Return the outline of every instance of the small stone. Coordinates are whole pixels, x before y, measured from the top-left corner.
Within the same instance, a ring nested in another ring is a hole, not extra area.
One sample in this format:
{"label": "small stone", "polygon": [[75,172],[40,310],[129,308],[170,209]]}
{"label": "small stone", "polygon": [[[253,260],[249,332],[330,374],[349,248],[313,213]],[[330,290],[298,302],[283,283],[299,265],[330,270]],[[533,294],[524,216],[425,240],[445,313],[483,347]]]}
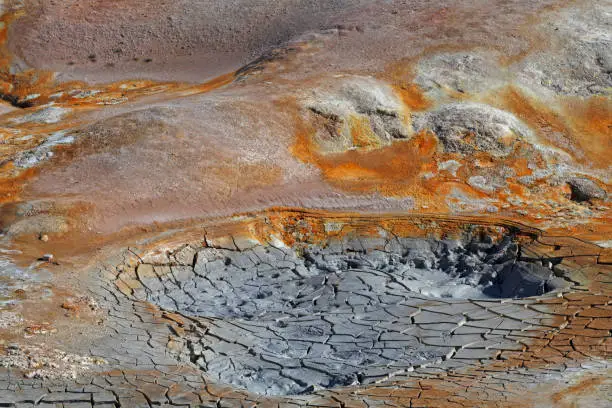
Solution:
{"label": "small stone", "polygon": [[54,263],[55,261],[54,255],[52,254],[45,254],[40,257],[39,260],[42,261],[50,263]]}
{"label": "small stone", "polygon": [[13,293],[15,296],[21,299],[25,299],[27,296],[27,292],[23,289],[20,288],[15,290],[14,289]]}
{"label": "small stone", "polygon": [[40,234],[39,239],[44,242],[48,242],[49,240],[49,236],[46,234]]}
{"label": "small stone", "polygon": [[593,199],[605,199],[607,195],[606,191],[593,181],[589,179],[585,178],[576,177],[571,179],[567,182],[571,189],[571,200],[579,202],[589,201]]}

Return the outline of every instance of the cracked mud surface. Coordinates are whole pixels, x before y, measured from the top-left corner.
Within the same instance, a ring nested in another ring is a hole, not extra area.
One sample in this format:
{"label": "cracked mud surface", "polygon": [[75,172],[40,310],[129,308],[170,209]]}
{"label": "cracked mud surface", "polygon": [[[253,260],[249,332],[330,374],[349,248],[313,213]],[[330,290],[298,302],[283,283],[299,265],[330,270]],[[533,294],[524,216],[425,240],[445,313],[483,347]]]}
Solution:
{"label": "cracked mud surface", "polygon": [[[472,238],[464,241],[442,241],[411,239],[337,242],[325,248],[305,247],[298,252],[287,247],[260,246],[242,251],[212,248],[198,249],[185,247],[174,256],[185,265],[139,265],[135,272],[145,289],[147,300],[165,309],[196,318],[206,331],[188,342],[189,359],[213,379],[257,393],[268,395],[300,394],[317,389],[371,383],[391,374],[452,358],[460,345],[477,348],[483,341],[477,321],[483,319],[482,303],[468,303],[466,299],[515,298],[539,295],[554,289],[555,282],[561,288],[569,285],[562,278],[555,278],[552,270],[539,264],[517,260],[518,246],[511,237],[504,237],[500,243],[484,243]],[[452,303],[430,301],[435,297],[443,298]]]}
{"label": "cracked mud surface", "polygon": [[[531,229],[521,233],[514,225],[476,225],[471,221],[399,218],[350,218],[327,215],[290,213],[270,223],[269,215],[250,216],[233,227],[206,225],[207,235],[192,234],[188,244],[164,244],[164,238],[141,249],[133,247],[113,256],[105,266],[91,270],[90,298],[74,299],[72,307],[90,308],[104,322],[99,332],[65,359],[67,377],[46,369],[42,349],[9,345],[8,371],[0,368],[0,387],[5,387],[3,402],[8,405],[61,403],[65,406],[125,406],[269,404],[335,406],[337,400],[347,405],[406,404],[421,402],[427,406],[445,406],[478,397],[490,406],[512,406],[512,398],[500,401],[499,384],[512,384],[513,392],[524,392],[541,383],[558,390],[558,380],[602,375],[609,370],[607,362],[611,297],[579,290],[582,280],[606,282],[605,266],[579,260],[600,256],[598,248],[559,238],[537,237]],[[425,279],[441,279],[446,294],[450,287],[460,288],[453,297],[423,294],[420,286]],[[504,287],[504,272],[509,266],[513,277],[506,291],[486,295],[486,288]],[[39,366],[17,366],[19,355],[32,355]],[[77,355],[90,355],[85,365]],[[542,295],[541,287],[555,290]],[[53,351],[46,353],[52,365]],[[610,386],[597,381],[596,388]],[[79,367],[72,375],[69,366]]]}
{"label": "cracked mud surface", "polygon": [[261,247],[240,251],[210,248],[197,250],[190,247],[184,248],[178,256],[196,260],[183,265],[140,265],[136,272],[139,279],[146,288],[147,300],[162,307],[195,316],[244,318],[250,320],[262,317],[275,318],[288,314],[296,317],[358,306],[377,307],[389,303],[383,296],[403,293],[403,296],[418,295],[445,298],[517,298],[541,295],[555,288],[555,282],[562,285],[563,279],[556,279],[551,268],[517,259],[519,247],[509,236],[498,244],[470,241],[446,241],[440,242],[415,239],[392,241],[377,249],[376,243],[356,241],[344,246],[340,242],[334,247],[321,248],[309,247],[296,250],[291,248]]}
{"label": "cracked mud surface", "polygon": [[612,136],[610,0],[318,0],[104,0],[0,0],[0,407],[119,408],[142,407],[506,407],[607,407],[611,405],[612,273],[611,140]]}

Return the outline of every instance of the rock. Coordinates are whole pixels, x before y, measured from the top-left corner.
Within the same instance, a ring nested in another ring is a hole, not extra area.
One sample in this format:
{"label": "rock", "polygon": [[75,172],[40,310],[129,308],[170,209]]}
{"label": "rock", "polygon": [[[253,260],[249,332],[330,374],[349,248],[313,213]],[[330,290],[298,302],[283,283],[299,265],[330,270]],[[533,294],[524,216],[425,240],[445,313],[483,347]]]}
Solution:
{"label": "rock", "polygon": [[484,104],[476,103],[451,103],[443,106],[436,110],[414,117],[414,132],[428,130],[433,131],[440,140],[443,148],[446,152],[468,155],[478,151],[486,152],[498,157],[506,157],[513,151],[516,143],[530,135],[531,131],[520,120],[510,113]]}
{"label": "rock", "polygon": [[607,196],[606,191],[590,179],[580,177],[576,177],[567,181],[567,183],[571,189],[571,200],[579,202],[589,201],[593,199],[597,199],[604,200]]}
{"label": "rock", "polygon": [[44,242],[48,242],[49,240],[49,238],[47,234],[41,234],[39,237],[40,240]]}
{"label": "rock", "polygon": [[330,153],[362,148],[375,148],[390,144],[395,139],[409,139],[413,132],[408,125],[408,119],[404,113],[404,106],[391,87],[377,79],[366,77],[353,77],[345,80],[339,84],[334,84],[327,89],[316,91],[314,96],[305,101],[305,107],[317,115],[325,122],[317,137],[317,142],[324,152]]}
{"label": "rock", "polygon": [[41,261],[47,262],[50,263],[54,263],[55,259],[53,254],[44,254],[38,259]]}

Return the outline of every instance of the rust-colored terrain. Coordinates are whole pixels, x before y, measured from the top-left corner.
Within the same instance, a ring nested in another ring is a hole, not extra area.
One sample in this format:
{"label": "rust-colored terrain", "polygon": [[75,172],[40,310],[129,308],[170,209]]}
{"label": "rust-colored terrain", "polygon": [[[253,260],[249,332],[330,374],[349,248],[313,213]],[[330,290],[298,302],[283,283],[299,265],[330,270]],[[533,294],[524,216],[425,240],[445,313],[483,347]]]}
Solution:
{"label": "rust-colored terrain", "polygon": [[612,291],[612,210],[610,204],[612,136],[612,2],[605,0],[461,0],[457,1],[239,0],[0,0],[0,406],[119,407],[187,406],[452,407],[606,407],[611,405]]}

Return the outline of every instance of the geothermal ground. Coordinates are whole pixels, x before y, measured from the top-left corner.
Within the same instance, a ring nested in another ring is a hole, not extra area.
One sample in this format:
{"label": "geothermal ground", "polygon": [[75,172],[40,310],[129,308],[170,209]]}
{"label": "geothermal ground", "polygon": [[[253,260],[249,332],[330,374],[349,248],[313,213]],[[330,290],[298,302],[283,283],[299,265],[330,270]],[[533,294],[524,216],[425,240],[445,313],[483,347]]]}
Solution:
{"label": "geothermal ground", "polygon": [[612,208],[610,204],[612,137],[612,2],[608,0],[319,0],[0,0],[0,407],[128,408],[133,407],[608,407],[612,405]]}

